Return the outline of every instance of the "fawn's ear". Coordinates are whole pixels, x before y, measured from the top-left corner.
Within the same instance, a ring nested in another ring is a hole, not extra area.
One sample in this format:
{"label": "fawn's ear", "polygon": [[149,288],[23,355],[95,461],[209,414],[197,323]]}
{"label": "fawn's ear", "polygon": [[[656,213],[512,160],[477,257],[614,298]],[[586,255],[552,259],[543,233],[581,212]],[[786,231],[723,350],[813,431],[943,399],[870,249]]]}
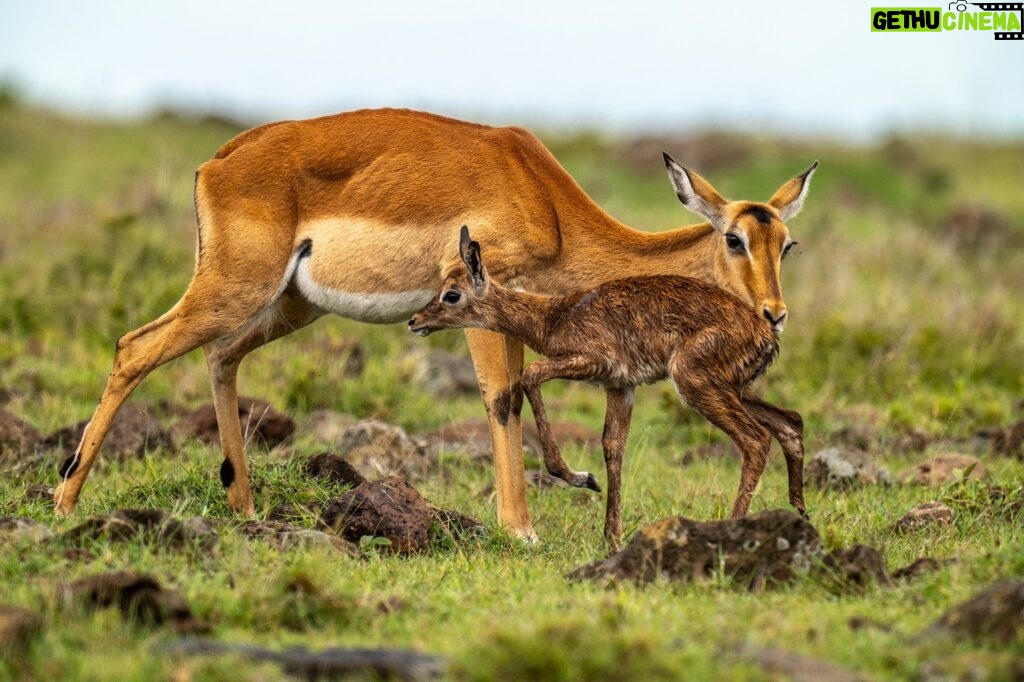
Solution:
{"label": "fawn's ear", "polygon": [[669,177],[675,189],[678,198],[685,207],[699,214],[708,220],[717,231],[723,232],[726,227],[722,210],[728,202],[716,191],[712,185],[695,172],[686,169],[675,161],[668,153],[663,151],[663,157]]}
{"label": "fawn's ear", "polygon": [[480,252],[480,246],[478,242],[472,241],[469,235],[468,227],[464,225],[461,229],[460,234],[460,255],[469,272],[473,286],[477,293],[482,293],[486,287],[486,272],[482,260]]}
{"label": "fawn's ear", "polygon": [[794,216],[800,211],[809,190],[811,180],[819,163],[815,161],[806,171],[784,184],[772,197],[768,203],[779,211],[780,217],[783,222]]}

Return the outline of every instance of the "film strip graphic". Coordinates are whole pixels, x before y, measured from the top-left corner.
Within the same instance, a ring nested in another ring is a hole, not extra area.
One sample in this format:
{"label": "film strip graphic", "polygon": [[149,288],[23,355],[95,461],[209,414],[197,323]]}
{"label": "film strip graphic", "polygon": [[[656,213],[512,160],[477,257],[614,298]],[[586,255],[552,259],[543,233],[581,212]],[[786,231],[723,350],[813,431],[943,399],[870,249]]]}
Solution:
{"label": "film strip graphic", "polygon": [[998,41],[1024,41],[1024,3],[1007,3],[1003,2],[987,3],[976,3],[973,2],[969,4],[980,7],[983,11],[1000,11],[1021,12],[1022,31],[1007,32],[999,31],[994,32],[994,39]]}

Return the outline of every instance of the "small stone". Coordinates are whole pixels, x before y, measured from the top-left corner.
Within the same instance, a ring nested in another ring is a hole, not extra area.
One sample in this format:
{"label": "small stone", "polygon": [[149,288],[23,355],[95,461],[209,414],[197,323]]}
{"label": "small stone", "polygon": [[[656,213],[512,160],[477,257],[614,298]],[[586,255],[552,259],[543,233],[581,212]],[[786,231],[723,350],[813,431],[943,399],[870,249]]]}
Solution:
{"label": "small stone", "polygon": [[311,477],[328,483],[353,487],[360,485],[368,480],[347,460],[333,453],[325,452],[310,457],[305,463],[304,468],[307,474]]}
{"label": "small stone", "polygon": [[348,460],[367,480],[375,480],[389,476],[399,476],[413,482],[420,480],[437,468],[437,456],[431,454],[425,444],[412,439],[403,428],[374,419],[368,419],[357,423],[345,431],[338,445],[338,453]]}
{"label": "small stone", "polygon": [[1024,632],[1024,580],[998,582],[983,590],[967,601],[957,605],[948,611],[922,634],[927,635],[945,634],[956,640],[964,638],[980,642],[999,644],[1008,644]]}
{"label": "small stone", "polygon": [[895,533],[910,533],[934,525],[947,526],[951,524],[953,517],[953,510],[947,505],[937,501],[932,501],[920,505],[910,510],[894,524],[893,529]]}
{"label": "small stone", "polygon": [[20,607],[4,604],[0,604],[0,660],[15,658],[21,656],[29,645],[42,630],[42,620],[36,613]]}
{"label": "small stone", "polygon": [[427,503],[408,483],[397,477],[392,476],[384,479],[363,484],[335,499],[323,512],[321,523],[351,542],[359,544],[363,537],[383,537],[390,541],[390,550],[402,554],[409,554],[424,551],[428,548],[433,516]]}
{"label": "small stone", "polygon": [[913,467],[908,468],[900,473],[899,478],[902,483],[909,483],[932,486],[940,486],[952,482],[968,478],[981,479],[987,478],[987,470],[978,458],[969,455],[956,453],[942,453],[928,459]]}
{"label": "small stone", "polygon": [[891,483],[891,476],[887,470],[877,465],[873,457],[864,451],[847,447],[831,447],[816,453],[805,466],[804,477],[808,486],[823,489],[848,489],[865,485],[886,484]]}
{"label": "small stone", "polygon": [[352,544],[334,534],[312,529],[300,528],[281,521],[247,521],[239,526],[239,530],[251,540],[260,540],[280,551],[286,551],[298,547],[308,547],[317,546],[331,548],[353,557],[359,556],[359,550]]}

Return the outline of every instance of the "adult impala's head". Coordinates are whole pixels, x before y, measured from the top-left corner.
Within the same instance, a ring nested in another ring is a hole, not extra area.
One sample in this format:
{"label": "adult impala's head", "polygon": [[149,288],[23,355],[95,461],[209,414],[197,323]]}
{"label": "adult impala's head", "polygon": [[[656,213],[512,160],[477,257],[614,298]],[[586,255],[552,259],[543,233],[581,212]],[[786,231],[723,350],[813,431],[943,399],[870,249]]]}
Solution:
{"label": "adult impala's head", "polygon": [[683,205],[706,218],[717,232],[717,244],[714,259],[714,276],[718,285],[748,302],[770,322],[776,334],[781,334],[787,315],[780,279],[781,261],[795,243],[785,223],[800,211],[818,163],[814,163],[803,173],[785,183],[766,203],[726,200],[703,177],[679,165],[669,154],[662,152],[670,179]]}

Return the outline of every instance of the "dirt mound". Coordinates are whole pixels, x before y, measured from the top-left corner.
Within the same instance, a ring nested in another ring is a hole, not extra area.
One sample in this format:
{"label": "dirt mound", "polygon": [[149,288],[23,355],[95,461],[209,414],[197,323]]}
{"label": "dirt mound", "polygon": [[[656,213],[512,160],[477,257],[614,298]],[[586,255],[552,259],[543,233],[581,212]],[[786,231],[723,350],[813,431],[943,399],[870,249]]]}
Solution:
{"label": "dirt mound", "polygon": [[239,526],[239,530],[250,540],[259,540],[268,544],[279,551],[286,551],[298,547],[313,547],[318,546],[332,548],[352,557],[359,557],[359,551],[356,546],[336,535],[317,530],[301,528],[279,521],[248,521]]}
{"label": "dirt mound", "polygon": [[932,501],[916,506],[894,523],[893,532],[899,534],[914,532],[932,526],[947,526],[951,524],[953,517],[953,510],[946,504],[936,501]]}
{"label": "dirt mound", "polygon": [[363,484],[335,499],[323,512],[320,522],[349,541],[358,544],[365,536],[386,538],[390,543],[389,550],[402,554],[411,554],[425,551],[429,545],[433,516],[427,503],[413,487],[399,477],[391,476],[384,479]]}
{"label": "dirt mound", "polygon": [[[247,444],[252,444],[268,449],[275,447],[290,438],[295,431],[295,423],[289,416],[277,410],[264,400],[246,397],[238,397],[238,412],[241,423],[243,436]],[[211,445],[218,445],[220,441],[215,409],[212,403],[207,403],[181,418],[170,430],[175,441],[179,443],[186,439],[194,438]]]}
{"label": "dirt mound", "polygon": [[414,482],[423,479],[429,472],[437,470],[437,455],[429,451],[424,442],[412,439],[404,429],[375,419],[367,419],[357,423],[345,431],[338,444],[338,451],[365,479],[374,480],[388,476],[398,476]]}
{"label": "dirt mound", "polygon": [[943,453],[934,456],[902,471],[899,476],[899,480],[904,483],[933,486],[940,486],[963,479],[987,479],[987,470],[978,458],[969,455],[957,453]]}
{"label": "dirt mound", "polygon": [[[159,449],[168,450],[174,449],[169,433],[163,426],[161,422],[152,416],[148,408],[126,405],[119,411],[106,435],[98,457],[98,461],[108,458],[123,460],[143,457],[147,452]],[[41,446],[48,449],[53,448],[60,450],[66,457],[72,455],[82,439],[89,420],[84,420],[74,425],[57,430],[42,441]]]}
{"label": "dirt mound", "polygon": [[59,536],[64,543],[77,545],[94,540],[125,541],[140,537],[151,538],[163,546],[176,547],[196,545],[207,548],[213,545],[217,539],[217,534],[209,521],[203,517],[193,517],[182,521],[161,510],[155,509],[123,509],[107,515],[93,517]]}
{"label": "dirt mound", "polygon": [[332,453],[325,452],[314,455],[307,459],[304,465],[305,472],[312,478],[324,481],[328,483],[339,485],[357,486],[367,482],[366,478],[346,459]]}
{"label": "dirt mound", "polygon": [[13,464],[18,463],[20,456],[33,453],[43,436],[30,424],[9,411],[0,409],[0,466],[9,462]]}
{"label": "dirt mound", "polygon": [[998,582],[983,590],[969,600],[953,607],[924,632],[923,635],[947,635],[958,641],[963,639],[1000,644],[1008,644],[1024,632],[1024,580]]}
{"label": "dirt mound", "polygon": [[181,633],[201,633],[209,630],[209,626],[196,620],[184,598],[176,591],[163,588],[156,579],[146,574],[124,571],[104,573],[84,578],[63,586],[60,590],[60,597],[66,604],[93,609],[115,607],[127,618],[142,625],[151,626],[166,625]]}

